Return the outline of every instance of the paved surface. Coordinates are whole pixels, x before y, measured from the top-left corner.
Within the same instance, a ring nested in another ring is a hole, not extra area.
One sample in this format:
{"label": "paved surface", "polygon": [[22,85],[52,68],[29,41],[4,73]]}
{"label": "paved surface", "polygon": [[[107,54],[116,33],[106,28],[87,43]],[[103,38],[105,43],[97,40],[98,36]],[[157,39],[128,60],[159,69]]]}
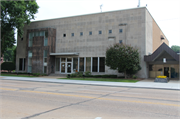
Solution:
{"label": "paved surface", "polygon": [[147,88],[162,89],[179,90],[180,90],[180,81],[178,80],[171,80],[167,83],[163,83],[153,82],[155,80],[151,79],[145,79],[136,83],[132,83],[116,82],[99,81],[91,81],[75,80],[70,80],[56,79],[61,77],[52,77],[54,76],[48,77],[49,76],[43,77],[34,78],[18,77],[11,77],[1,76],[1,79],[12,80],[16,80],[29,81],[46,82],[58,83],[75,84],[82,84],[91,85],[108,86],[113,86],[130,87]]}
{"label": "paved surface", "polygon": [[102,86],[70,84],[37,82],[33,82],[12,80],[0,80],[0,96],[1,94],[0,103],[0,119],[180,119],[180,95],[178,90],[172,90],[150,89],[139,88],[121,87],[114,87]]}

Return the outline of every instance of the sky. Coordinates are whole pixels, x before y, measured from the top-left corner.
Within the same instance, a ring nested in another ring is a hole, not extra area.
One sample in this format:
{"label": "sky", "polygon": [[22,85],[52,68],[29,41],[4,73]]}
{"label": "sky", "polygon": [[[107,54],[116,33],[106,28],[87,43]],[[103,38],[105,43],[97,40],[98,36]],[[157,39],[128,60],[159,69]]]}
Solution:
{"label": "sky", "polygon": [[[35,14],[35,20],[33,21],[48,19],[65,17],[72,16],[81,15],[86,14],[97,13],[101,12],[100,7],[101,4],[103,4],[102,8],[102,12],[118,10],[125,9],[136,8],[138,4],[138,0],[36,0],[36,1],[40,8],[39,7],[38,12],[39,13]],[[150,13],[153,17],[164,34],[169,41],[169,46],[175,45],[179,45],[180,47],[180,0],[140,0],[140,5],[141,7],[145,7],[147,3],[147,8]]]}

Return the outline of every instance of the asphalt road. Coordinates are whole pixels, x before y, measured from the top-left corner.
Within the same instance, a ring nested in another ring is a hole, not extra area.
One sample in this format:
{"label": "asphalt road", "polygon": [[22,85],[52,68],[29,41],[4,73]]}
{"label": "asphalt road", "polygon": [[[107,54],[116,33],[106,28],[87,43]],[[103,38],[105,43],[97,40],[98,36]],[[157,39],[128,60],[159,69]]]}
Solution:
{"label": "asphalt road", "polygon": [[0,80],[0,119],[180,119],[180,92],[177,90],[166,90],[152,89],[134,88],[114,87],[100,86],[80,85],[53,83],[34,82],[5,80]]}

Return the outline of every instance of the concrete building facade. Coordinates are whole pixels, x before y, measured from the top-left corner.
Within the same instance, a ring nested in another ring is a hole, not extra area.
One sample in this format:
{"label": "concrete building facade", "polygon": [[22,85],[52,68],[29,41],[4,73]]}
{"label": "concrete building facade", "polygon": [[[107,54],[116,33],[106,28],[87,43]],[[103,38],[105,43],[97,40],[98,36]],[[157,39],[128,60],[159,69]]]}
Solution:
{"label": "concrete building facade", "polygon": [[[149,76],[148,64],[144,60],[144,55],[150,55],[164,42],[169,46],[169,42],[149,12],[146,7],[122,10],[84,15],[61,18],[38,21],[33,22],[29,25],[25,25],[24,30],[24,34],[22,38],[18,37],[17,44],[16,71],[22,72],[43,73],[51,74],[52,73],[61,74],[65,74],[72,73],[78,71],[89,71],[93,74],[113,74],[122,75],[115,70],[111,70],[109,67],[105,66],[105,56],[107,47],[116,43],[122,43],[130,45],[139,49],[140,57],[140,64],[142,68],[137,74],[138,77],[143,78],[148,78]],[[47,62],[44,62],[44,58],[43,58],[46,53]],[[45,33],[48,33],[47,39],[46,39]],[[48,42],[46,47],[45,42]],[[20,63],[23,68],[20,68]]]}

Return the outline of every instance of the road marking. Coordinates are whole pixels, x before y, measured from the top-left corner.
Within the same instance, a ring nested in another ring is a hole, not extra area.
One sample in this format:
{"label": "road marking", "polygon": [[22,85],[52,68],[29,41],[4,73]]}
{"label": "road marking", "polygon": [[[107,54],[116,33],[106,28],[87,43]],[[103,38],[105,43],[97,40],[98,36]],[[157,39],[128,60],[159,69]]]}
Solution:
{"label": "road marking", "polygon": [[4,88],[0,88],[2,90],[9,90],[14,91],[18,89],[14,89]]}
{"label": "road marking", "polygon": [[[140,101],[132,100],[134,101],[130,100],[125,100],[117,99],[103,98],[94,97],[88,96],[77,95],[67,94],[59,93],[47,92],[35,91],[23,90],[19,90],[17,91],[23,92],[27,92],[40,94],[44,94],[57,95],[65,96],[76,97],[87,98],[94,99],[92,98],[102,100],[114,101],[125,102],[139,103],[146,104],[148,104],[160,105],[171,106],[180,107],[180,105],[176,104],[164,103],[148,102]],[[15,91],[16,89],[1,88],[0,89],[5,90],[10,90]]]}
{"label": "road marking", "polygon": [[97,117],[94,119],[101,119],[103,117]]}

